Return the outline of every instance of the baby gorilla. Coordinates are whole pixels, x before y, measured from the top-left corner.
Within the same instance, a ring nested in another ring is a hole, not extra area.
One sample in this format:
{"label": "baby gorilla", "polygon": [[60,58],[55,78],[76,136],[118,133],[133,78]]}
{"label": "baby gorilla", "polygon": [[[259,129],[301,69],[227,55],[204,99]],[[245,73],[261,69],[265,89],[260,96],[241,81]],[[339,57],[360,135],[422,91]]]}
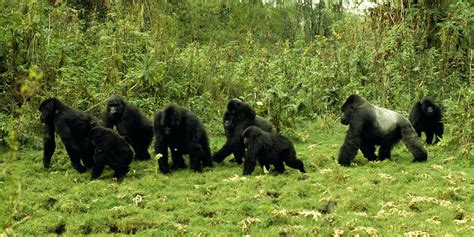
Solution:
{"label": "baby gorilla", "polygon": [[129,166],[132,161],[135,154],[132,148],[123,137],[117,134],[114,130],[98,126],[91,129],[89,136],[95,147],[94,162],[91,179],[97,179],[102,173],[106,164],[115,171],[113,177],[119,179],[125,176],[129,170]]}
{"label": "baby gorilla", "polygon": [[425,132],[426,136],[426,143],[432,145],[433,135],[436,135],[434,144],[438,143],[443,134],[444,130],[444,125],[442,121],[442,116],[440,107],[435,103],[432,97],[428,96],[422,98],[422,100],[415,103],[409,115],[409,119],[417,133],[418,137],[421,137],[422,132]]}
{"label": "baby gorilla", "polygon": [[244,140],[244,144],[247,149],[246,159],[245,159],[243,175],[249,175],[254,171],[257,160],[261,167],[265,167],[268,171],[271,163],[275,167],[275,171],[279,173],[283,173],[285,169],[283,162],[290,167],[297,169],[303,173],[305,173],[304,165],[301,160],[297,159],[295,150],[292,142],[287,138],[282,135],[266,132],[255,126],[247,127],[242,134]]}

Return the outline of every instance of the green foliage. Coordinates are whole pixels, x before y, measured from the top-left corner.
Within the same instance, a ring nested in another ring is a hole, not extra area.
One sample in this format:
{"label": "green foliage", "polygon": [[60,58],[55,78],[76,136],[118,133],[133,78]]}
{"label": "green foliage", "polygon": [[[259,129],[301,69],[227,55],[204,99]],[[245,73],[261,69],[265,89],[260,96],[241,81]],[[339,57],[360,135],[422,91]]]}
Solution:
{"label": "green foliage", "polygon": [[[392,161],[370,163],[360,154],[355,158],[356,167],[341,167],[335,163],[336,150],[344,136],[345,127],[336,121],[326,122],[320,116],[318,123],[301,123],[295,132],[307,138],[305,143],[296,143],[297,154],[305,163],[307,175],[290,168],[282,175],[265,174],[259,167],[250,177],[241,177],[242,167],[226,161],[210,170],[198,174],[188,169],[175,172],[169,175],[156,174],[156,161],[133,162],[129,173],[122,182],[112,180],[113,171],[107,167],[99,180],[90,181],[90,172],[80,174],[71,168],[70,162],[64,149],[59,149],[53,158],[51,169],[46,171],[42,166],[40,150],[23,149],[18,154],[18,159],[10,163],[7,172],[0,175],[2,190],[0,194],[0,232],[21,235],[52,235],[56,234],[75,235],[91,234],[96,235],[116,234],[167,235],[241,235],[264,236],[280,234],[303,235],[311,234],[328,236],[337,233],[367,236],[406,235],[423,232],[432,235],[442,233],[446,235],[462,236],[471,234],[474,223],[471,216],[474,211],[473,201],[474,188],[470,181],[474,174],[471,168],[457,151],[448,151],[441,145],[427,147],[431,158],[425,163],[411,163],[411,156],[403,145],[397,146],[394,151]],[[211,136],[211,143],[213,151],[221,146],[225,140],[224,136]],[[0,160],[5,160],[10,152],[0,154]],[[449,134],[446,139],[454,139]]]}

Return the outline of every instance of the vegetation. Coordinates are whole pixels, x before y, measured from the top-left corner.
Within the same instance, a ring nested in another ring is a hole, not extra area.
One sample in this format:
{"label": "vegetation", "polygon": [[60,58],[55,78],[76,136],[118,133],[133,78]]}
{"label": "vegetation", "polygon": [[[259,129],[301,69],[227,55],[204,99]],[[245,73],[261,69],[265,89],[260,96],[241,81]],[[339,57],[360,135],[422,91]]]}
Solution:
{"label": "vegetation", "polygon": [[[184,0],[168,1],[133,0],[113,1],[20,0],[0,2],[0,186],[0,230],[6,234],[49,234],[53,233],[84,234],[120,233],[213,234],[231,233],[265,235],[267,230],[272,233],[341,235],[429,234],[469,235],[473,230],[473,199],[474,121],[473,116],[474,6],[468,1],[459,0],[419,1],[392,1],[372,9],[364,16],[355,16],[344,11],[338,1],[326,1],[313,7],[308,1],[279,1],[270,7],[254,0],[242,1],[227,0],[205,1]],[[41,165],[41,126],[37,109],[43,99],[54,96],[73,106],[98,116],[104,108],[103,102],[112,94],[121,94],[150,116],[169,102],[188,107],[200,117],[211,135],[212,150],[216,151],[223,142],[222,111],[228,98],[240,97],[254,106],[260,115],[267,117],[284,133],[295,141],[298,154],[307,165],[308,175],[303,175],[292,170],[281,176],[265,175],[261,172],[252,177],[240,178],[241,168],[228,163],[199,175],[186,170],[167,176],[156,174],[155,162],[133,163],[133,172],[121,183],[113,182],[107,174],[100,180],[91,182],[88,175],[79,174],[71,168],[64,149],[54,154],[52,171],[44,171]],[[373,103],[407,114],[413,102],[430,93],[442,104],[447,132],[441,143],[428,148],[430,156],[428,163],[411,164],[409,155],[404,148],[398,147],[391,162],[369,163],[359,156],[358,167],[343,168],[333,163],[346,130],[337,120],[340,105],[350,93],[359,93]]]}

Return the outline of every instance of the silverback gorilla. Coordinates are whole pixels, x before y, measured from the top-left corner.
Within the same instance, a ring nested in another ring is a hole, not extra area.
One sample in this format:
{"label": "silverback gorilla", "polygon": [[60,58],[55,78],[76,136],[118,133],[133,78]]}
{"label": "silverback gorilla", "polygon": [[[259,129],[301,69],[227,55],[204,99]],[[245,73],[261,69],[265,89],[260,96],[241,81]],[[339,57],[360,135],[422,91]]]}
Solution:
{"label": "silverback gorilla", "polygon": [[102,173],[106,164],[115,171],[113,177],[119,179],[123,177],[128,173],[130,164],[134,156],[134,151],[127,141],[113,130],[103,127],[98,126],[91,129],[89,136],[92,142],[95,147],[94,162],[91,179],[97,179]]}
{"label": "silverback gorilla", "polygon": [[426,135],[426,143],[432,145],[433,135],[436,135],[434,144],[438,143],[443,134],[444,130],[444,125],[442,121],[442,117],[441,110],[439,105],[435,104],[433,98],[428,96],[422,98],[422,100],[414,103],[413,107],[409,115],[409,119],[413,126],[419,137],[421,137],[423,131]]}
{"label": "silverback gorilla", "polygon": [[107,104],[107,108],[104,114],[104,126],[108,128],[112,128],[116,126],[118,133],[126,139],[132,146],[136,154],[135,159],[138,160],[151,160],[148,150],[149,145],[150,146],[153,136],[153,125],[140,111],[137,107],[129,103],[124,98],[114,95],[109,98]]}
{"label": "silverback gorilla", "polygon": [[56,98],[51,98],[43,101],[39,107],[41,123],[44,123],[43,140],[43,155],[43,163],[45,168],[49,168],[52,155],[54,154],[56,145],[55,142],[55,132],[58,133],[71,161],[73,168],[81,173],[93,166],[93,161],[94,147],[89,138],[88,135],[92,127],[98,126],[99,124],[96,118],[86,113],[70,107],[64,104]]}
{"label": "silverback gorilla", "polygon": [[[426,161],[428,154],[424,147],[419,143],[417,135],[409,121],[400,114],[391,110],[372,105],[361,96],[353,94],[345,101],[342,107],[341,124],[350,125],[344,143],[340,149],[338,160],[340,165],[349,166],[357,153],[359,148],[365,157],[370,161],[383,160],[387,158],[391,159],[391,151],[394,145],[402,139],[408,149],[414,156],[414,162]],[[380,146],[379,151],[379,158],[375,154],[375,145]]]}
{"label": "silverback gorilla", "polygon": [[305,173],[304,165],[301,160],[297,159],[295,150],[292,142],[287,138],[278,134],[266,132],[255,126],[247,127],[242,134],[244,140],[244,144],[247,149],[245,162],[244,165],[243,175],[250,175],[254,170],[257,160],[262,168],[265,167],[268,171],[271,163],[273,165],[277,173],[283,173],[285,169],[284,164],[290,167],[297,169],[303,173]]}
{"label": "silverback gorilla", "polygon": [[156,139],[155,148],[155,153],[163,155],[158,159],[159,168],[162,173],[169,173],[170,169],[168,163],[168,148],[170,148],[173,162],[171,168],[176,169],[185,168],[186,166],[183,158],[183,154],[189,154],[190,160],[190,168],[196,171],[202,171],[202,166],[213,167],[208,137],[203,125],[196,115],[187,109],[174,105],[170,105],[155,114],[154,125]]}
{"label": "silverback gorilla", "polygon": [[242,133],[248,126],[256,126],[267,132],[272,132],[272,124],[267,120],[259,116],[256,116],[255,110],[248,104],[237,99],[230,99],[227,104],[227,110],[224,112],[223,121],[224,128],[227,140],[221,149],[214,154],[213,160],[220,163],[228,156],[232,153],[234,154],[235,160],[240,165],[244,156],[245,150],[242,137]]}

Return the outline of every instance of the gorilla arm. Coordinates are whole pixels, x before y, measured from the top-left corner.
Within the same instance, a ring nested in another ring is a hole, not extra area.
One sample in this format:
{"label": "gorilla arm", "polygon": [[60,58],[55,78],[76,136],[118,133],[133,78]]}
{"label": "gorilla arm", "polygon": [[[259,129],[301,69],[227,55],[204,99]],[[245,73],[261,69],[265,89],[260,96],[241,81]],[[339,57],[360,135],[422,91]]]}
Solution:
{"label": "gorilla arm", "polygon": [[55,138],[54,123],[52,122],[48,122],[50,123],[45,123],[44,127],[43,136],[43,162],[44,168],[49,168],[50,166],[51,158],[55,151],[56,144],[55,142]]}
{"label": "gorilla arm", "polygon": [[86,167],[82,165],[80,161],[81,157],[81,150],[79,146],[73,136],[68,125],[63,121],[59,119],[58,121],[57,119],[57,125],[59,133],[59,135],[62,141],[71,160],[71,162],[73,166],[78,172],[82,173],[86,171],[87,169]]}
{"label": "gorilla arm", "polygon": [[360,125],[355,124],[351,124],[348,131],[343,144],[340,149],[338,160],[338,163],[344,166],[349,166],[351,162],[357,154],[359,147],[360,149],[361,140],[360,135],[362,130],[362,126]]}

